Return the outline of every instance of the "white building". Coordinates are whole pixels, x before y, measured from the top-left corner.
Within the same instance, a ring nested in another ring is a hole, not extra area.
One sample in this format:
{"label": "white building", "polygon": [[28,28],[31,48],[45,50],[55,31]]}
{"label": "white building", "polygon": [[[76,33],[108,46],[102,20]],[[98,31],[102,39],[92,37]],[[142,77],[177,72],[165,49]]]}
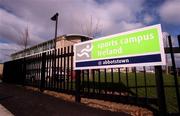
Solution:
{"label": "white building", "polygon": [[[70,35],[64,35],[57,37],[58,38],[54,40],[54,39],[44,42],[34,46],[30,47],[25,50],[24,50],[11,54],[11,57],[13,60],[21,58],[30,56],[36,54],[44,52],[51,50],[53,50],[55,47],[56,45],[56,49],[61,48],[62,48],[73,45],[73,44],[78,43],[82,41],[86,41],[91,39],[93,39],[89,37],[84,35],[72,34],[68,34]],[[53,43],[56,42],[56,44]]]}

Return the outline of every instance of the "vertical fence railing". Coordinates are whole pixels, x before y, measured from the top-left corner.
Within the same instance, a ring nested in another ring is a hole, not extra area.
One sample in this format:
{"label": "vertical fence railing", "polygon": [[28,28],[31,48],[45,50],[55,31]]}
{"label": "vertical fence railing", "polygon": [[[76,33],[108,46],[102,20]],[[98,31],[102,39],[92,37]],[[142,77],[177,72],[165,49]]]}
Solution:
{"label": "vertical fence railing", "polygon": [[57,53],[57,57],[56,55],[57,59],[56,57],[57,61],[57,68],[58,72],[57,73],[58,75],[56,77],[56,82],[57,80],[56,85],[56,89],[58,92],[59,88],[59,82],[58,81],[60,77],[59,73],[60,67],[59,68],[60,64],[59,66],[60,62],[59,56],[60,54],[60,50],[58,48]]}
{"label": "vertical fence railing", "polygon": [[177,36],[178,41],[178,45],[180,48],[180,35]]}
{"label": "vertical fence railing", "polygon": [[176,93],[177,101],[178,109],[180,112],[180,96],[179,91],[178,80],[177,76],[176,65],[174,56],[172,43],[171,38],[172,37],[168,36],[168,40],[169,44],[171,57],[172,65],[173,73],[174,77],[174,81]]}
{"label": "vertical fence railing", "polygon": [[137,75],[136,68],[135,66],[133,70],[134,70],[135,85],[135,94],[136,102],[138,102],[138,90],[137,79]]}
{"label": "vertical fence railing", "polygon": [[[163,79],[168,78],[162,75],[163,74],[162,70],[160,66],[155,66],[155,73],[147,73],[148,67],[142,67],[142,72],[139,72],[137,67],[133,68],[101,69],[81,70],[75,71],[73,69],[73,59],[74,55],[73,50],[73,46],[70,47],[62,48],[26,58],[25,57],[25,61],[22,59],[5,63],[5,67],[4,72],[5,77],[13,82],[17,83],[20,81],[24,83],[29,85],[38,87],[42,90],[46,89],[50,89],[56,91],[65,92],[73,94],[76,96],[76,101],[80,103],[81,96],[88,97],[96,97],[99,99],[106,99],[114,101],[122,102],[135,103],[135,105],[143,104],[147,106],[152,105],[156,105],[161,115],[166,115],[168,111],[168,104],[166,99],[167,95],[165,90],[166,86]],[[180,47],[176,48],[172,46],[171,38],[168,36],[169,44],[169,48],[165,48],[166,53],[170,53],[172,63],[173,79],[174,84],[171,87],[175,89],[178,113],[180,112],[180,104],[179,85],[177,72],[176,68],[175,53],[180,53]],[[16,74],[16,70],[22,73],[17,81],[11,77]],[[12,73],[8,74],[9,70],[17,67],[21,67],[21,70],[16,69],[12,71]],[[140,79],[143,83],[138,83]],[[178,40],[180,40],[180,36],[178,36]],[[21,65],[25,62],[25,66]],[[143,78],[139,78],[140,75]],[[25,75],[25,78],[22,77]]]}
{"label": "vertical fence railing", "polygon": [[148,102],[147,99],[148,101],[147,96],[147,86],[146,73],[146,69],[144,65],[143,67],[143,71],[144,83],[145,95],[145,103],[148,104]]}
{"label": "vertical fence railing", "polygon": [[41,71],[41,79],[40,83],[41,81],[40,86],[40,90],[43,92],[45,88],[45,79],[46,65],[46,53],[43,53],[42,56]]}
{"label": "vertical fence railing", "polygon": [[[129,84],[128,75],[128,68],[125,69],[126,73],[125,71],[126,77],[126,86],[127,86],[126,90],[130,89],[129,88]],[[127,93],[127,101],[129,97],[129,93]]]}
{"label": "vertical fence railing", "polygon": [[75,84],[76,82],[76,87],[75,100],[76,102],[80,102],[81,100],[80,91],[81,85],[80,87],[81,79],[81,72],[82,71],[78,70],[76,72],[76,79]]}
{"label": "vertical fence railing", "polygon": [[160,66],[155,66],[155,74],[157,89],[157,93],[158,99],[159,111],[161,116],[166,116],[167,114],[166,104],[165,95],[164,86],[163,82],[162,67]]}
{"label": "vertical fence railing", "polygon": [[70,81],[71,84],[70,86],[71,90],[72,93],[73,89],[73,81],[75,77],[75,72],[73,70],[73,55],[74,57],[73,50],[73,46],[71,46],[71,50],[70,55],[71,53],[70,58],[71,63],[70,61],[71,67],[70,66],[71,72],[71,83]]}

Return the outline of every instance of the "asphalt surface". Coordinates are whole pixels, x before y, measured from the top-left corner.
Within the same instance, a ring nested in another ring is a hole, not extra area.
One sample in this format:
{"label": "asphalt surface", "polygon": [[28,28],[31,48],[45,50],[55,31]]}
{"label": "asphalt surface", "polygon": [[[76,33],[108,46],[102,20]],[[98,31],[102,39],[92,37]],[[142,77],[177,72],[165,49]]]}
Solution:
{"label": "asphalt surface", "polygon": [[79,103],[75,103],[64,101],[60,99],[37,92],[30,90],[28,90],[21,86],[16,85],[12,85],[8,84],[0,83],[0,103],[12,113],[16,116],[129,116],[129,115],[122,112],[116,112],[106,111],[94,108],[89,107]]}

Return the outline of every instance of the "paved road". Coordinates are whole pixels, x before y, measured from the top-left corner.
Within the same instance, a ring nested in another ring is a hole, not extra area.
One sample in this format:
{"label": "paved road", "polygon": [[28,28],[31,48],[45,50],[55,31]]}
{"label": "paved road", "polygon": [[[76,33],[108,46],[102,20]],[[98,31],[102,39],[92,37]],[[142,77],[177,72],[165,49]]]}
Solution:
{"label": "paved road", "polygon": [[30,90],[26,90],[26,89],[20,86],[14,85],[4,84],[0,83],[0,104],[1,104],[5,107],[12,113],[17,116],[130,116],[124,113],[114,112],[106,111],[94,108],[89,107],[82,104],[77,103],[73,103],[61,100],[62,99],[55,98],[51,96],[46,95],[39,92],[35,92]]}

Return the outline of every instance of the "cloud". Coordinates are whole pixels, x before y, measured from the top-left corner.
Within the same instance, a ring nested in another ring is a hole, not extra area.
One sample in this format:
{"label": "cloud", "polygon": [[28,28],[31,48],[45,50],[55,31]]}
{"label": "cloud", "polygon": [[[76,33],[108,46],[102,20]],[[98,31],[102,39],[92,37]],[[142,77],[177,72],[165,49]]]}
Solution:
{"label": "cloud", "polygon": [[11,14],[4,10],[0,9],[0,18],[1,16],[0,21],[0,28],[1,26],[0,31],[0,38],[4,38],[9,39],[13,41],[16,41],[18,37],[17,34],[18,33],[19,33],[21,29],[20,30],[20,26],[22,28],[24,26],[25,22],[19,18]]}
{"label": "cloud", "polygon": [[0,5],[0,42],[5,42],[11,44],[18,43],[19,39],[20,33],[24,31],[27,26],[28,26],[31,41],[31,45],[37,44],[43,41],[49,40],[54,38],[54,34],[55,22],[50,20],[50,18],[54,13],[58,12],[59,14],[58,31],[58,35],[75,33],[78,34],[85,34],[82,28],[86,27],[87,25],[91,24],[90,18],[92,17],[92,22],[94,26],[98,20],[99,22],[99,27],[102,33],[98,36],[104,36],[121,32],[137,28],[144,26],[144,24],[138,20],[138,16],[143,10],[144,0],[137,0],[134,3],[133,0],[125,0],[127,1],[120,0],[116,0],[108,1],[100,3],[95,0],[11,0],[13,1],[7,0],[1,0]]}
{"label": "cloud", "polygon": [[159,9],[159,13],[161,20],[167,23],[172,24],[180,24],[180,12],[179,14],[180,8],[180,0],[167,0]]}
{"label": "cloud", "polygon": [[29,28],[29,32],[31,39],[32,44],[36,42],[43,41],[35,34],[37,33],[33,32],[35,30],[35,26],[34,28],[33,24],[29,24],[24,20],[22,18],[18,17],[17,16],[2,9],[0,9],[0,28],[1,26],[0,31],[0,39],[4,40],[5,41],[13,43],[18,43],[16,44],[20,43],[17,41],[21,41],[20,39],[21,33],[25,31],[25,29],[28,25],[32,25],[27,28]]}
{"label": "cloud", "polygon": [[0,63],[6,61],[10,60],[10,54],[14,53],[22,49],[21,46],[18,45],[14,43],[0,43]]}
{"label": "cloud", "polygon": [[154,18],[148,14],[145,14],[144,17],[143,22],[146,24],[152,23],[154,20]]}
{"label": "cloud", "polygon": [[[59,17],[59,23],[58,28],[59,26],[58,33],[59,35],[63,34],[72,33],[82,33],[82,30],[81,25],[83,26],[87,23],[88,19],[92,16],[95,20],[97,19],[100,21],[103,34],[101,35],[105,35],[113,33],[117,32],[116,29],[120,32],[131,28],[131,24],[133,29],[137,24],[138,23],[136,18],[137,14],[143,10],[143,7],[142,7],[144,0],[137,0],[132,6],[132,0],[123,1],[115,0],[101,4],[98,3],[94,0],[75,0],[77,1],[71,0],[33,0],[29,1],[19,0],[7,1],[9,0],[4,0],[1,4],[7,9],[12,12],[5,12],[15,16],[14,20],[15,22],[19,21],[19,28],[22,28],[22,25],[26,25],[28,24],[32,29],[32,35],[45,39],[50,39],[54,37],[54,22],[51,21],[50,18],[55,12],[59,12],[60,16]],[[112,30],[110,27],[113,27],[114,32]],[[10,19],[5,19],[8,20]],[[138,25],[137,28],[139,27]]]}

